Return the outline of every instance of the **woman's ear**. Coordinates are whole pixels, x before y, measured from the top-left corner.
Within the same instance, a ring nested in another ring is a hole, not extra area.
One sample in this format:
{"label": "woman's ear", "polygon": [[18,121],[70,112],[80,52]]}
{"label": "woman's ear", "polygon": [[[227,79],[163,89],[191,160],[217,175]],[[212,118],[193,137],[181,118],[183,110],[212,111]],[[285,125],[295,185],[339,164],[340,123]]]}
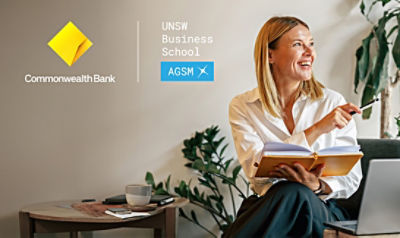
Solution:
{"label": "woman's ear", "polygon": [[270,64],[273,64],[274,63],[274,59],[273,55],[274,55],[272,50],[270,49],[268,49],[268,60]]}

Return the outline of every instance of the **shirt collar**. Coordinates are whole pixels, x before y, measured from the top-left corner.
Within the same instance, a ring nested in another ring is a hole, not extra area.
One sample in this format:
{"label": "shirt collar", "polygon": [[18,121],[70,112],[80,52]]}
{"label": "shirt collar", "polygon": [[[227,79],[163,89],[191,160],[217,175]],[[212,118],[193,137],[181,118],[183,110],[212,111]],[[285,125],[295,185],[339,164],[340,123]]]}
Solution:
{"label": "shirt collar", "polygon": [[260,100],[259,91],[258,87],[255,88],[249,92],[247,99],[248,104],[249,103],[253,103],[258,100]]}

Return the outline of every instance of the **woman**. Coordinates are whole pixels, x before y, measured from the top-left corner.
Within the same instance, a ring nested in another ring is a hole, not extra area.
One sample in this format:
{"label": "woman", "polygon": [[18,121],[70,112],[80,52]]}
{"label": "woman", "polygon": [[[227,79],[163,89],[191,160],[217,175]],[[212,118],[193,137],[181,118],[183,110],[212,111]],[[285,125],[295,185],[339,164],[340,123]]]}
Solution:
{"label": "woman", "polygon": [[243,202],[235,222],[225,233],[225,237],[323,237],[324,221],[342,220],[346,219],[346,212],[330,198],[349,198],[357,189],[362,177],[360,162],[358,162],[347,176],[321,177],[323,165],[312,171],[306,171],[299,163],[293,166],[281,165],[272,172],[269,178],[255,178],[256,164],[260,161],[264,143],[277,141],[305,146],[314,151],[327,147],[356,144],[356,128],[350,112],[362,113],[358,107],[345,101],[342,95],[332,90],[327,89],[313,77],[312,68],[315,57],[314,43],[308,25],[295,17],[273,17],[264,24],[257,37],[254,54],[258,84],[257,88],[235,97],[230,104],[229,117],[236,149],[240,163],[254,190],[259,196],[252,196]]}

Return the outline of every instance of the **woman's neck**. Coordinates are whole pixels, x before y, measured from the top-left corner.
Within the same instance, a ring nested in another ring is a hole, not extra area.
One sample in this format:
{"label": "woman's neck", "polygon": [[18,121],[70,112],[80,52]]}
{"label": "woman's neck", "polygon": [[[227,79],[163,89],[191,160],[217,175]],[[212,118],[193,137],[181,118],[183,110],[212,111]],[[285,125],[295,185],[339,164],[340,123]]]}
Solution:
{"label": "woman's neck", "polygon": [[299,87],[300,85],[300,81],[278,79],[275,82],[277,89],[278,93],[280,96],[280,102],[283,109],[289,106],[289,107],[293,105],[295,101],[298,94]]}

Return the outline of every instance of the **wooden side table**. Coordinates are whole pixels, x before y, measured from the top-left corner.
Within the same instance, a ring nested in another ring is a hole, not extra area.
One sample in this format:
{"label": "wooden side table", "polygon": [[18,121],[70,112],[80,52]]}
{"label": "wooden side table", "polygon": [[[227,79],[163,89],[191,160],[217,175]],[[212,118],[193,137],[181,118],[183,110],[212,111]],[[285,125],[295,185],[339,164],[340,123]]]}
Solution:
{"label": "wooden side table", "polygon": [[400,234],[394,234],[376,235],[358,236],[352,235],[339,231],[331,229],[325,229],[324,232],[324,238],[354,238],[358,237],[367,238],[400,238]]}
{"label": "wooden side table", "polygon": [[78,231],[87,231],[102,230],[126,227],[149,228],[154,229],[154,237],[176,237],[178,224],[177,221],[177,208],[185,206],[189,201],[184,198],[176,198],[174,203],[159,207],[154,210],[148,212],[152,215],[146,217],[122,219],[105,214],[94,216],[74,209],[71,205],[80,201],[65,201],[46,203],[36,204],[28,206],[19,211],[20,235],[21,238],[33,238],[35,233],[69,232],[71,238],[78,238]]}

